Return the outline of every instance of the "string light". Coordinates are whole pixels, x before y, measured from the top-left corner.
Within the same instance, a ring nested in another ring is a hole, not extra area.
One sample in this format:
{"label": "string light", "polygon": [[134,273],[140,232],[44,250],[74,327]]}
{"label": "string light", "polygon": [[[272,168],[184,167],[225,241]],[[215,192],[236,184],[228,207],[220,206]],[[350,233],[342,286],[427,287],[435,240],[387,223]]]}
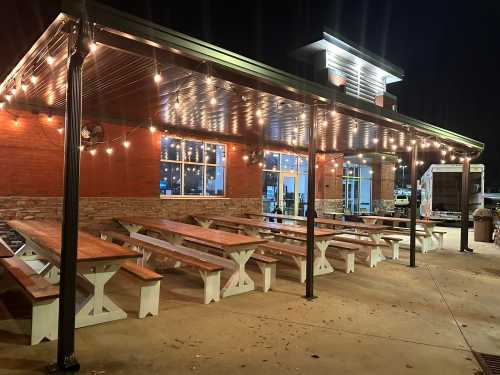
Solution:
{"label": "string light", "polygon": [[62,134],[64,129],[62,128],[58,128],[57,131],[60,133],[58,134]]}
{"label": "string light", "polygon": [[156,74],[155,72],[154,78],[154,82],[156,83],[160,83],[162,81],[162,77],[160,73],[159,75],[158,71]]}
{"label": "string light", "polygon": [[109,148],[106,148],[106,152],[109,156],[110,155],[113,153],[113,149],[111,147],[107,147]]}
{"label": "string light", "polygon": [[392,144],[391,147],[391,148],[394,152],[397,148],[397,145],[396,144]]}
{"label": "string light", "polygon": [[210,103],[213,107],[217,102],[217,101],[215,97],[213,97],[210,99]]}
{"label": "string light", "polygon": [[90,152],[91,155],[94,156],[96,155],[97,151],[96,149],[91,149]]}
{"label": "string light", "polygon": [[26,83],[22,83],[21,86],[22,91],[26,93],[28,89],[28,85]]}
{"label": "string light", "polygon": [[30,80],[32,84],[36,84],[38,81],[38,77],[34,74],[32,74],[30,78]]}
{"label": "string light", "polygon": [[156,132],[156,127],[152,125],[149,127],[150,132],[152,133]]}
{"label": "string light", "polygon": [[412,151],[412,146],[408,145],[407,147],[406,145],[406,149],[408,152]]}
{"label": "string light", "polygon": [[92,53],[95,53],[97,50],[97,44],[93,41],[89,44],[89,48]]}
{"label": "string light", "polygon": [[378,144],[379,140],[378,138],[373,138],[373,140],[372,140],[374,144]]}
{"label": "string light", "polygon": [[47,61],[46,59],[48,65],[51,66],[54,62],[55,60],[53,56],[49,55],[48,54]]}
{"label": "string light", "polygon": [[130,146],[130,141],[126,140],[124,140],[122,144],[125,148],[129,148]]}
{"label": "string light", "polygon": [[389,143],[392,143],[390,144],[394,143],[395,140],[393,136],[392,135],[389,139]]}

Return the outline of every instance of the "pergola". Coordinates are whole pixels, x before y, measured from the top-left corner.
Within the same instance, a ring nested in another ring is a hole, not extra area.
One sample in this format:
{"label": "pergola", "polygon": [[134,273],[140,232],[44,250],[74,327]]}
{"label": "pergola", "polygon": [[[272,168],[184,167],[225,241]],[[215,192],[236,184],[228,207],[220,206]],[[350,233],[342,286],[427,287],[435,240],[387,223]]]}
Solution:
{"label": "pergola", "polygon": [[130,126],[130,133],[98,148],[128,147],[134,127],[146,127],[157,130],[199,135],[209,139],[234,140],[248,144],[255,149],[255,155],[247,155],[255,163],[265,145],[277,145],[296,151],[309,152],[307,241],[308,257],[306,298],[314,298],[312,270],[314,245],[315,165],[316,154],[341,153],[345,154],[374,153],[375,158],[391,157],[398,152],[409,152],[411,156],[411,209],[410,266],[415,267],[417,165],[420,152],[432,152],[442,158],[458,159],[463,162],[462,205],[462,232],[461,251],[467,248],[469,162],[484,149],[482,143],[455,133],[355,98],[332,86],[328,87],[306,80],[182,34],[90,1],[83,4],[68,1],[63,4],[62,11],[0,85],[3,110],[26,109],[48,115],[65,115],[64,204],[63,208],[59,342],[57,369],[69,369],[78,366],[74,354],[75,258],[77,245],[80,152],[92,151],[95,146],[81,143],[81,121],[109,121]]}

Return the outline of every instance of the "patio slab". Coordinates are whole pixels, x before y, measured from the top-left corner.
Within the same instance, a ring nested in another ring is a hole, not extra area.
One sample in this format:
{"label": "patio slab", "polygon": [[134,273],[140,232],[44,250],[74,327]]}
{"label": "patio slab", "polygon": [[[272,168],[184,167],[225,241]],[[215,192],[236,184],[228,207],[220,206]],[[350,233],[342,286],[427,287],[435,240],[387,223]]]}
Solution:
{"label": "patio slab", "polygon": [[[456,250],[460,230],[447,227],[448,234],[443,251],[417,255],[418,268],[407,269],[408,251],[402,250],[401,260],[382,262],[375,270],[356,264],[356,273],[347,275],[340,270],[341,262],[333,262],[339,268],[338,272],[314,279],[318,299],[308,302],[300,298],[305,287],[294,281],[296,269],[279,266],[277,290],[265,294],[258,291],[225,299],[219,303],[205,306],[200,303],[202,291],[197,278],[190,278],[178,272],[168,273],[162,283],[160,317],[141,320],[136,318],[138,290],[123,277],[118,277],[110,285],[110,294],[130,313],[127,320],[77,330],[77,351],[83,374],[194,374],[232,373],[245,374],[329,374],[335,372],[349,374],[479,374],[479,368],[469,348],[493,354],[500,354],[500,316],[498,312],[500,279],[500,250],[492,245],[471,243],[477,254],[459,254]],[[14,309],[9,301],[9,312],[0,302],[0,374],[37,374],[55,357],[56,343],[46,343],[33,347],[27,346],[18,320],[13,324],[11,314],[21,318],[26,315],[22,305]],[[252,274],[258,283],[261,277],[255,270]]]}

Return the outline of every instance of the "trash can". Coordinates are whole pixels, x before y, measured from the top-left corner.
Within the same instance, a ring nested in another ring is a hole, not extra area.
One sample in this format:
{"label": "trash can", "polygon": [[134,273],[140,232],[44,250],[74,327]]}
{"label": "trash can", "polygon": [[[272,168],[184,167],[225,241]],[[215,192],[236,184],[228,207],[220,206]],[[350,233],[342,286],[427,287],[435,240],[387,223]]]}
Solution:
{"label": "trash can", "polygon": [[482,208],[479,208],[474,211],[473,215],[474,223],[474,241],[481,242],[492,242],[493,228],[493,216],[491,210]]}

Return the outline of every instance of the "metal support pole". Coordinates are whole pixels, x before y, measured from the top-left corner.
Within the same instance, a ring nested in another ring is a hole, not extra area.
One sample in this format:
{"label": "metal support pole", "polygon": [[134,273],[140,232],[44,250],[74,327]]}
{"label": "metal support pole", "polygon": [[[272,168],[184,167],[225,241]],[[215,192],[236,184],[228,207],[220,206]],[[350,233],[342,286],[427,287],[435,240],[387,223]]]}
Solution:
{"label": "metal support pole", "polygon": [[411,191],[410,214],[410,267],[416,267],[416,227],[417,205],[417,144],[414,144],[411,153]]}
{"label": "metal support pole", "polygon": [[470,160],[468,157],[464,157],[462,175],[461,203],[461,229],[460,252],[468,251],[472,252],[473,250],[468,247],[468,239],[469,217],[469,187],[470,165]]}
{"label": "metal support pole", "polygon": [[80,158],[80,137],[82,118],[82,65],[89,51],[89,26],[84,8],[82,10],[82,15],[77,26],[77,35],[74,44],[71,48],[68,61],[67,74],[66,108],[65,123],[64,160],[64,184],[63,211],[61,235],[60,290],[57,363],[50,366],[48,370],[65,372],[78,371],[80,367],[75,354],[75,314],[78,229],[79,200]]}
{"label": "metal support pole", "polygon": [[313,105],[311,111],[309,125],[309,137],[308,160],[308,186],[307,209],[307,246],[306,269],[306,293],[305,298],[310,299],[315,298],[314,293],[313,278],[314,280],[314,263],[315,241],[314,237],[315,221],[315,195],[316,185],[315,180],[316,158],[316,141],[317,109],[316,105]]}

